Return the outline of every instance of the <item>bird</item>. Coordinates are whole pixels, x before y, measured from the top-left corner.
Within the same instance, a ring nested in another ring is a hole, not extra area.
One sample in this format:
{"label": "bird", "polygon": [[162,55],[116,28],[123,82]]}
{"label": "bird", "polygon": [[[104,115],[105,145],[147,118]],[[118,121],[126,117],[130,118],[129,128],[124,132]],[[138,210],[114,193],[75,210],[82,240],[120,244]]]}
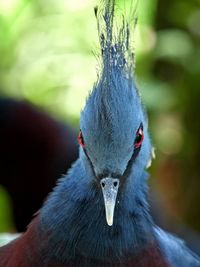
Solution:
{"label": "bird", "polygon": [[69,169],[78,156],[78,146],[76,140],[76,132],[66,123],[62,123],[49,115],[38,107],[25,100],[15,100],[9,97],[0,97],[0,129],[0,183],[7,191],[11,200],[11,207],[13,211],[14,226],[18,232],[23,232],[32,219],[32,216],[41,206],[48,194],[56,184],[57,179]]}
{"label": "bird", "polygon": [[[148,176],[146,168],[152,156],[152,146],[148,129],[147,116],[134,77],[133,69],[134,65],[134,55],[132,45],[133,32],[135,27],[135,19],[129,19],[119,15],[120,20],[116,18],[116,4],[114,0],[102,0],[100,5],[95,8],[101,51],[101,65],[96,82],[88,97],[80,118],[80,131],[78,135],[78,142],[80,146],[79,157],[65,176],[60,179],[58,183],[28,227],[25,233],[7,245],[0,248],[0,267],[118,267],[200,267],[200,258],[189,250],[183,241],[155,225],[149,211],[147,182]],[[130,10],[130,18],[135,13],[134,8]]]}

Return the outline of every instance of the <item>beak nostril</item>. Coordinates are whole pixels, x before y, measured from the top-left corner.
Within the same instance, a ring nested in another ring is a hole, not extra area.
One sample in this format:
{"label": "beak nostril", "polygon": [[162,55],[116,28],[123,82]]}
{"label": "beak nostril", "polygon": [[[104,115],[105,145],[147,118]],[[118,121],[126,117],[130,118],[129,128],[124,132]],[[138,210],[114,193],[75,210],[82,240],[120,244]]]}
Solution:
{"label": "beak nostril", "polygon": [[102,187],[105,187],[105,183],[103,182],[101,183]]}
{"label": "beak nostril", "polygon": [[112,184],[116,187],[118,186],[118,182],[116,181]]}

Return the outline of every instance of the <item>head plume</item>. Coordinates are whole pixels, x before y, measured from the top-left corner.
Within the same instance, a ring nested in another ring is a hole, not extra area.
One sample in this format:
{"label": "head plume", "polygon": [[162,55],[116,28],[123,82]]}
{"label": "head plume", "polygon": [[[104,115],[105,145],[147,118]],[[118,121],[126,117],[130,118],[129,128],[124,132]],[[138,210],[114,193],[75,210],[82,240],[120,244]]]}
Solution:
{"label": "head plume", "polygon": [[[112,72],[114,68],[115,69],[127,78],[132,79],[135,57],[134,59],[133,39],[134,31],[136,23],[136,16],[135,16],[137,4],[133,5],[133,1],[124,1],[124,7],[116,6],[116,0],[102,0],[102,4],[98,7],[95,7],[95,15],[97,19],[97,24],[100,44],[101,48],[102,60],[103,69],[101,75],[108,82]],[[122,13],[118,15],[116,15],[117,13]]]}

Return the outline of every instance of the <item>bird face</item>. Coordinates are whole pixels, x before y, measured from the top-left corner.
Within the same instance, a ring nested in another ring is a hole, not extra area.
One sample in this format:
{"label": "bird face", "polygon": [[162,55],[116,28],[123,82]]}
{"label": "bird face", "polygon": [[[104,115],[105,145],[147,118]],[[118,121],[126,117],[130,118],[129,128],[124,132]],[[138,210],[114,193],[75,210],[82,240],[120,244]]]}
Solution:
{"label": "bird face", "polygon": [[[81,115],[81,125],[78,140],[84,152],[83,154],[92,169],[95,181],[99,184],[102,191],[104,200],[107,223],[110,227],[113,223],[114,210],[118,192],[129,177],[137,161],[140,156],[140,152],[146,142],[145,132],[147,132],[145,119],[138,92],[130,82],[124,78],[118,79],[117,81],[113,78],[109,85],[103,81],[99,82],[88,99],[85,107]],[[144,167],[146,160],[144,157]]]}

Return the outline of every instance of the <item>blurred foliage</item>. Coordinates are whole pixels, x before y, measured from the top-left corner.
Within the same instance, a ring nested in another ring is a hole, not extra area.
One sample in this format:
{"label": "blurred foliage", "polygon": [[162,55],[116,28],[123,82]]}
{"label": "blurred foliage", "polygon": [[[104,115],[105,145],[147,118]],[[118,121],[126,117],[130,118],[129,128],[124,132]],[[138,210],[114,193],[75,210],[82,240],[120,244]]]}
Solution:
{"label": "blurred foliage", "polygon": [[11,231],[13,230],[14,232],[14,226],[12,222],[13,221],[11,209],[11,205],[9,197],[4,189],[0,186],[0,221],[0,233],[2,232],[9,231],[7,230]]}
{"label": "blurred foliage", "polygon": [[91,23],[93,16],[92,1],[74,1],[48,1],[7,0],[1,1],[0,8],[1,15],[0,20],[0,52],[1,56],[0,69],[0,75],[1,93],[19,98],[25,98],[33,102],[46,107],[49,111],[56,112],[59,116],[64,117],[68,116],[69,120],[73,116],[72,121],[78,117],[78,112],[88,89],[90,88],[94,81],[95,71],[95,59],[91,52],[94,44],[96,27],[94,26],[95,20]]}
{"label": "blurred foliage", "polygon": [[[49,1],[39,0],[35,1],[23,0],[2,0],[0,6],[0,52],[1,56],[0,69],[0,93],[19,98],[25,98],[34,103],[44,106],[51,112],[55,113],[59,116],[66,119],[66,117],[72,122],[77,121],[80,110],[83,105],[88,92],[91,88],[96,79],[96,75],[98,66],[94,54],[98,55],[99,51],[98,44],[98,37],[93,9],[97,1],[57,1],[53,0]],[[156,2],[153,0],[148,4],[143,0],[139,6],[139,10],[153,10]],[[144,25],[151,21],[153,17],[153,12],[143,12],[142,21]],[[150,46],[142,44],[147,41],[148,36],[141,41],[139,51],[146,49]],[[144,30],[150,35],[147,25]],[[139,36],[147,36],[142,34]]]}
{"label": "blurred foliage", "polygon": [[[199,190],[200,186],[200,166],[199,162],[200,154],[200,113],[199,109],[200,91],[200,0],[139,0],[138,13],[139,20],[136,32],[135,42],[137,63],[136,72],[136,79],[149,114],[149,120],[152,138],[156,148],[157,158],[151,170],[153,178],[152,183],[160,192],[159,196],[169,211],[170,216],[175,220],[183,222],[200,231],[200,212],[198,204],[200,200]],[[93,13],[93,7],[98,2],[91,0],[78,0],[74,1],[54,0],[0,0],[0,94],[20,98],[24,98],[46,108],[50,112],[63,119],[77,125],[80,111],[84,104],[85,98],[95,81],[97,64],[94,54],[98,54],[98,43],[96,23]]]}
{"label": "blurred foliage", "polygon": [[[193,1],[181,0],[171,1],[163,0],[158,2],[155,20],[155,28],[157,36],[157,40],[156,45],[150,56],[151,57],[149,73],[153,79],[158,81],[166,85],[167,91],[171,98],[171,105],[167,107],[167,110],[163,108],[152,112],[152,124],[153,134],[156,143],[160,151],[156,166],[155,175],[159,177],[164,200],[168,204],[169,209],[176,220],[181,220],[200,232],[200,212],[198,204],[200,200],[200,173],[199,158],[200,144],[199,140],[200,132],[200,113],[198,105],[200,98],[200,32],[199,28],[200,16],[200,1]],[[163,99],[160,99],[160,103],[165,103],[166,96],[163,95]]]}

